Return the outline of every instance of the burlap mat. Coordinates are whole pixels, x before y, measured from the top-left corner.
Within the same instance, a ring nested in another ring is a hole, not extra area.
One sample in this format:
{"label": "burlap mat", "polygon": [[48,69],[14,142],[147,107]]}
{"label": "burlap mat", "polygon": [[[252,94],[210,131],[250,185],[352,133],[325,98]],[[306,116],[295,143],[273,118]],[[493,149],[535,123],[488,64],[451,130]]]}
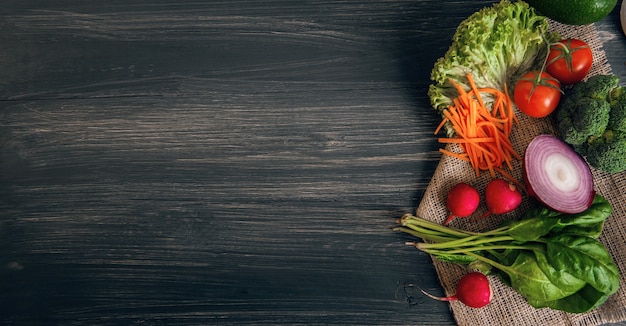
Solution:
{"label": "burlap mat", "polygon": [[[571,314],[546,308],[536,309],[530,306],[521,295],[502,283],[496,276],[490,276],[494,292],[494,299],[488,306],[479,309],[469,308],[458,302],[449,303],[458,325],[596,325],[626,320],[626,286],[622,277],[620,290],[599,308],[585,314]],[[447,156],[443,156],[416,212],[418,216],[441,223],[449,214],[445,206],[445,197],[449,189],[455,184],[462,181],[470,183],[482,192],[487,182],[493,178],[486,171],[478,177],[468,163]],[[593,170],[596,191],[607,199],[613,205],[614,211],[606,222],[604,231],[600,239],[612,255],[622,275],[626,274],[626,194],[626,173],[610,175]],[[551,21],[551,29],[559,33],[564,37],[572,37],[584,40],[592,47],[595,62],[589,75],[608,74],[612,71],[602,48],[602,44],[594,25],[578,26],[567,26]],[[539,119],[530,118],[518,112],[520,124],[512,135],[512,140],[517,152],[522,155],[529,142],[537,135],[543,133],[555,133],[549,118]],[[529,205],[526,199],[522,205],[515,213],[504,216],[495,215],[485,219],[456,219],[451,226],[473,231],[479,231],[491,229],[504,219],[517,218],[526,211]],[[465,267],[433,260],[440,281],[447,294],[452,294],[459,278],[465,274]],[[521,162],[517,162],[511,174],[519,180],[523,180]],[[447,149],[459,151],[458,146],[450,145]],[[484,205],[479,208],[479,212],[487,211]]]}

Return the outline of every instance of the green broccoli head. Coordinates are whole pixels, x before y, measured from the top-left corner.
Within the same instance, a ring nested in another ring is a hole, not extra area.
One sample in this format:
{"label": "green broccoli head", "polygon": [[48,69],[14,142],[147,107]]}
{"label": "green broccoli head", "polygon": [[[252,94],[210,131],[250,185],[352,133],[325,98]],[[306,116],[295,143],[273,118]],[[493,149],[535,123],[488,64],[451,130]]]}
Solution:
{"label": "green broccoli head", "polygon": [[612,75],[595,75],[588,78],[586,82],[579,83],[572,87],[572,92],[576,92],[581,95],[603,101],[609,101],[609,95],[614,88],[618,86],[619,80],[618,76]]}
{"label": "green broccoli head", "polygon": [[591,77],[585,82],[577,83],[566,92],[561,101],[555,115],[557,129],[564,141],[572,145],[577,152],[586,157],[588,164],[595,168],[610,173],[626,171],[626,88],[619,86],[619,79],[612,75],[596,75]]}
{"label": "green broccoli head", "polygon": [[557,124],[556,124],[558,131],[565,142],[574,145],[580,145],[588,141],[589,137],[600,136],[605,130],[609,121],[610,111],[610,106],[608,102],[596,100],[589,97],[577,97],[575,100],[572,96],[563,100],[559,109],[556,114]]}
{"label": "green broccoli head", "polygon": [[590,141],[586,149],[586,157],[589,164],[597,169],[610,173],[614,173],[621,172],[626,170],[626,132],[607,130],[601,137],[597,137]]}
{"label": "green broccoli head", "polygon": [[564,141],[573,145],[579,145],[584,143],[591,137],[599,137],[605,130],[609,122],[611,108],[609,100],[609,95],[619,82],[618,77],[611,75],[596,75],[591,77],[587,81],[577,83],[565,93],[556,112],[556,123],[557,129]]}

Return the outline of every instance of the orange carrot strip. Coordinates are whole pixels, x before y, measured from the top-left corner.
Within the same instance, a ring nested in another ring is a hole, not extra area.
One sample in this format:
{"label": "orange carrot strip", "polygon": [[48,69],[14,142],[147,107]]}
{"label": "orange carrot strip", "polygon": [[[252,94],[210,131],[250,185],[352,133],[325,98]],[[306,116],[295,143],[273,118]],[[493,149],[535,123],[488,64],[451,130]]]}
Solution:
{"label": "orange carrot strip", "polygon": [[434,134],[437,135],[444,126],[448,120],[449,119],[446,118],[442,119],[442,120],[440,124],[439,124],[435,130]]}
{"label": "orange carrot strip", "polygon": [[477,100],[481,107],[485,107],[484,103],[480,94],[480,92],[477,87],[472,77],[471,78],[471,74],[466,74],[467,79],[472,91],[473,91],[476,96]]}
{"label": "orange carrot strip", "polygon": [[487,142],[493,142],[495,138],[491,137],[485,137],[481,138],[473,138],[469,139],[465,138],[440,138],[437,140],[441,143],[466,143]]}

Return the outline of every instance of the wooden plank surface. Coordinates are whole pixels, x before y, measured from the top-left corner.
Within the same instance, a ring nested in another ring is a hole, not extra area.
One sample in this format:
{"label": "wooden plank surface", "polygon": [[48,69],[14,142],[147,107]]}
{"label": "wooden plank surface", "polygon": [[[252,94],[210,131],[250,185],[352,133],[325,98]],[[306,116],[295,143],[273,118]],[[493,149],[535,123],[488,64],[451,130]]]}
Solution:
{"label": "wooden plank surface", "polygon": [[[450,37],[461,20],[490,1],[188,1],[109,1],[105,2],[5,0],[0,19],[0,322],[9,325],[69,324],[76,325],[339,324],[391,324],[450,325],[455,323],[447,305],[424,297],[403,285],[412,284],[442,295],[430,258],[404,245],[404,237],[389,231],[396,217],[415,209],[439,159],[438,145],[432,132],[439,120],[429,105],[426,91],[433,62],[448,48]],[[598,24],[616,74],[626,79],[625,42],[615,14]]]}

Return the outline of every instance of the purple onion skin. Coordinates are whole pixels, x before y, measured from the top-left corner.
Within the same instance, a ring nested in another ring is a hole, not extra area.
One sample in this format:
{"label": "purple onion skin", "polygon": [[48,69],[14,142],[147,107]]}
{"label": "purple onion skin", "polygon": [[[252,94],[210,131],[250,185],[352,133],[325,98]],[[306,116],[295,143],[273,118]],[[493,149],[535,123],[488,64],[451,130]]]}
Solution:
{"label": "purple onion skin", "polygon": [[[594,199],[596,192],[593,186],[593,177],[590,169],[585,160],[567,144],[555,136],[547,134],[543,134],[535,137],[528,146],[524,159],[524,178],[528,195],[534,198],[543,205],[557,212],[568,214],[574,214],[582,212],[590,207]],[[531,155],[536,153],[536,149],[537,143],[542,144],[546,144],[552,147],[558,147],[560,152],[567,152],[568,156],[577,161],[582,170],[580,171],[583,176],[591,181],[591,186],[587,195],[588,200],[587,203],[575,207],[567,206],[557,206],[543,199],[542,195],[537,193],[533,188],[528,176],[528,148],[534,149]]]}

